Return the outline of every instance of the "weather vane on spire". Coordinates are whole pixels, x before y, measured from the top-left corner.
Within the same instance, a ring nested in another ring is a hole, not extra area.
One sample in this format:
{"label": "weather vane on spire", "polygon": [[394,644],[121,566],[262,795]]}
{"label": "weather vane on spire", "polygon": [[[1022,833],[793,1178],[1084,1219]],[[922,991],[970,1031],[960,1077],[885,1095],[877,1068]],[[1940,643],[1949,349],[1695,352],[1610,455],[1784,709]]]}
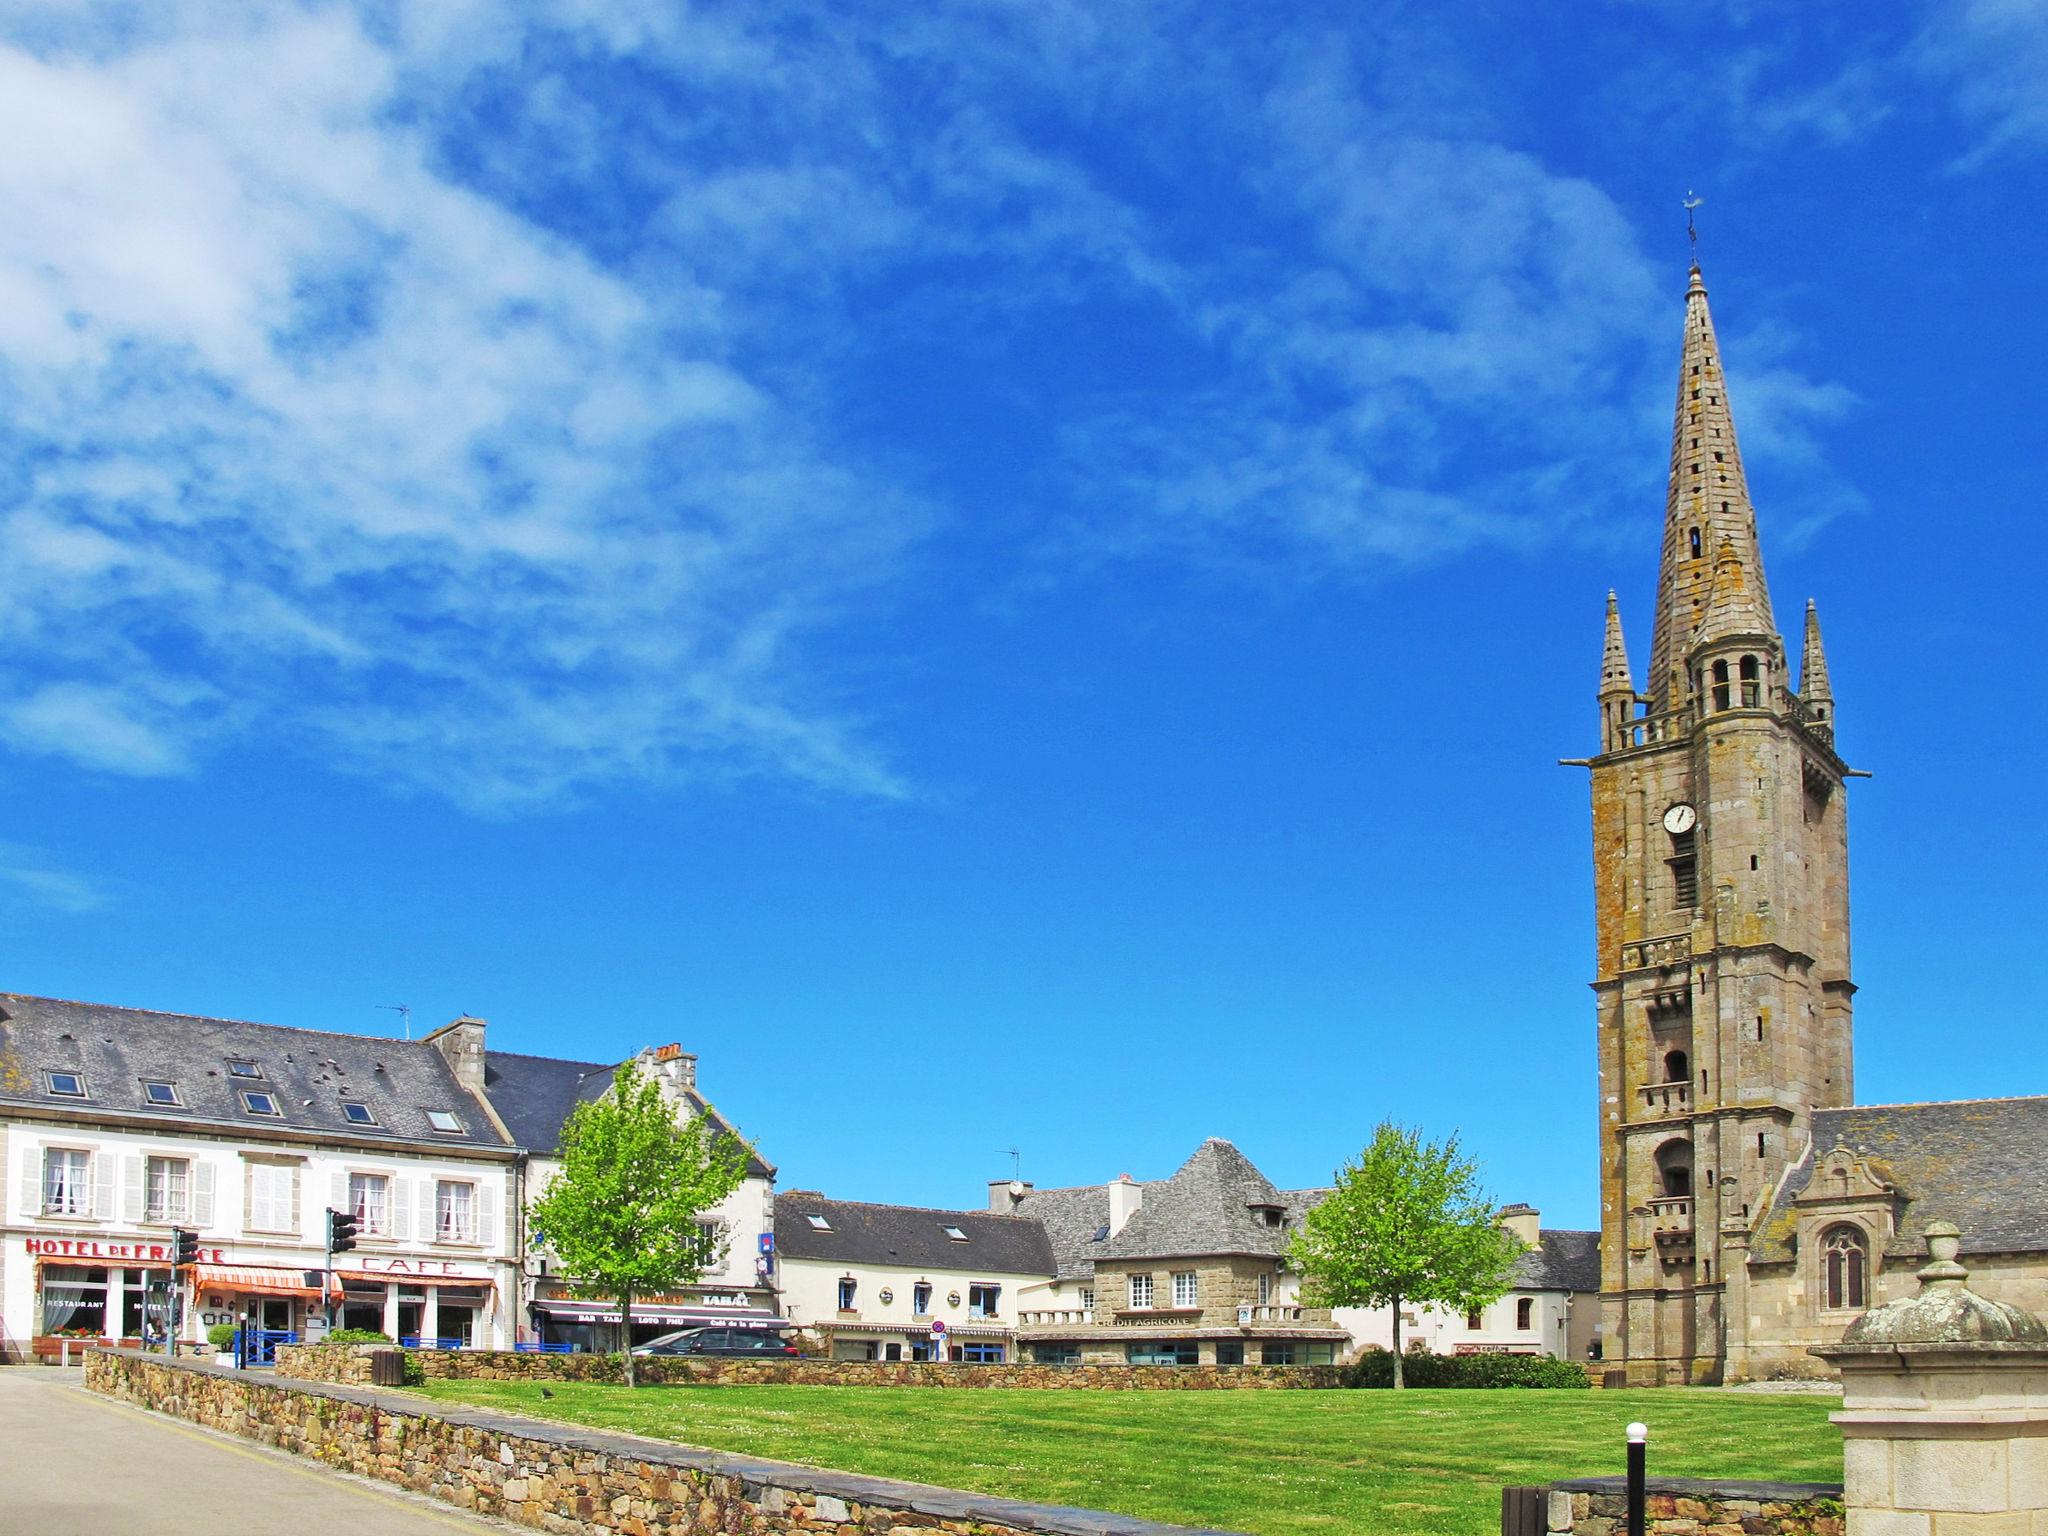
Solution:
{"label": "weather vane on spire", "polygon": [[1687,230],[1691,256],[1691,265],[1695,270],[1698,266],[1697,255],[1698,235],[1694,215],[1697,208],[1703,205],[1704,200],[1689,189],[1682,203],[1687,213]]}

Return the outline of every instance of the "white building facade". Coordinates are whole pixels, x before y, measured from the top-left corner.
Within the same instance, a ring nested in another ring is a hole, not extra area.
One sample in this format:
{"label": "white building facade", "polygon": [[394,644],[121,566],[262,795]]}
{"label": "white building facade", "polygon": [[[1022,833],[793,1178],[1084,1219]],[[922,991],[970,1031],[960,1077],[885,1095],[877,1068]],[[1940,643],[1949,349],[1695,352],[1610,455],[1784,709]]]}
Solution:
{"label": "white building facade", "polygon": [[[212,1323],[249,1323],[273,1333],[320,1337],[332,1308],[336,1322],[473,1345],[510,1343],[520,1290],[511,1214],[517,1203],[517,1155],[487,1106],[463,1090],[434,1046],[0,994],[0,998],[0,1347],[8,1359],[60,1352],[64,1340],[161,1339],[175,1294],[178,1338],[196,1346]],[[326,1262],[328,1208],[353,1211],[363,1222],[357,1249]],[[198,1235],[199,1264],[174,1279],[170,1270],[172,1232],[180,1227]]]}

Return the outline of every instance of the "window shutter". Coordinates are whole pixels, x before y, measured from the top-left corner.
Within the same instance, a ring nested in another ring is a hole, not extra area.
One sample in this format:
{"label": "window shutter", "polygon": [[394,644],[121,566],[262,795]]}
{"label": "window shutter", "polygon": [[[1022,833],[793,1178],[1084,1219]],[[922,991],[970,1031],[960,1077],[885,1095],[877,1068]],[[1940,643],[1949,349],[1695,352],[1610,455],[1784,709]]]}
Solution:
{"label": "window shutter", "polygon": [[93,1215],[99,1219],[113,1219],[115,1215],[115,1159],[111,1153],[94,1153],[92,1159],[94,1182]]}
{"label": "window shutter", "polygon": [[201,1228],[210,1227],[214,1220],[214,1166],[211,1161],[197,1160],[191,1166],[190,1174],[192,1181],[191,1208],[192,1223]]}
{"label": "window shutter", "polygon": [[394,1174],[390,1180],[388,1199],[390,1208],[390,1236],[402,1242],[411,1238],[410,1201],[412,1180],[403,1176]]}
{"label": "window shutter", "polygon": [[337,1169],[331,1174],[329,1208],[339,1211],[347,1211],[349,1207],[348,1197],[349,1187],[349,1177],[346,1171]]}
{"label": "window shutter", "polygon": [[144,1200],[146,1172],[143,1157],[130,1155],[122,1160],[123,1178],[122,1216],[124,1221],[137,1224],[144,1218],[145,1208]]}
{"label": "window shutter", "polygon": [[26,1217],[37,1217],[42,1211],[44,1164],[44,1149],[31,1147],[27,1151],[22,1161],[20,1192],[21,1214]]}
{"label": "window shutter", "polygon": [[475,1202],[476,1239],[495,1250],[499,1245],[498,1235],[495,1229],[495,1184],[482,1180],[476,1187]]}

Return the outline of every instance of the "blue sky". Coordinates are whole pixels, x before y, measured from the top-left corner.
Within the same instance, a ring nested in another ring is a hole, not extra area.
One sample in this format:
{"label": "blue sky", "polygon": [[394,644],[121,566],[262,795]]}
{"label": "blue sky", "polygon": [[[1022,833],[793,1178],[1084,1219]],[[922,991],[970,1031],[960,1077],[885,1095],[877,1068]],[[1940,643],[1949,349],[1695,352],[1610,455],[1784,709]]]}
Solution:
{"label": "blue sky", "polygon": [[15,3],[0,17],[0,683],[0,928],[6,989],[365,1032],[479,1012],[499,1047],[603,1059],[674,1039],[700,1052],[705,1087],[797,1185],[854,1197],[971,1203],[1011,1159],[1042,1184],[1168,1173],[1204,1135],[1230,1136],[1282,1184],[1318,1182],[1387,1115],[1466,1137],[1496,1193],[1590,1225],[1595,1177],[1587,786],[1555,760],[1593,750],[1602,599],[1611,584],[1646,656],[1686,258],[1681,195],[1701,193],[1702,249],[1780,616],[1820,600],[1849,760],[1876,773],[1850,800],[1862,1100],[2048,1092],[2042,1024],[2038,515],[2041,208],[2048,199],[2048,7],[2016,0],[1930,5],[1411,5],[1019,4],[657,7],[623,1],[249,6]]}

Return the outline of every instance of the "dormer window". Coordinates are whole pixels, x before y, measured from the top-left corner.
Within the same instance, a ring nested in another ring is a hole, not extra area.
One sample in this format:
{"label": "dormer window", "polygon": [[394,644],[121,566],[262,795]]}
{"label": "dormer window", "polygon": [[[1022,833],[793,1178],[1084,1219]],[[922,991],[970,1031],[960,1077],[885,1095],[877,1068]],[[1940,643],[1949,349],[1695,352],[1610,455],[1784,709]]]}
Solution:
{"label": "dormer window", "polygon": [[88,1097],[84,1076],[76,1072],[50,1071],[46,1073],[47,1090],[51,1095],[79,1098]]}
{"label": "dormer window", "polygon": [[279,1117],[281,1113],[275,1095],[265,1091],[241,1090],[240,1097],[245,1111],[253,1115],[272,1117]]}
{"label": "dormer window", "polygon": [[342,1108],[346,1120],[353,1125],[374,1126],[378,1123],[373,1112],[367,1104],[351,1101],[343,1101]]}
{"label": "dormer window", "polygon": [[465,1134],[464,1127],[458,1116],[453,1112],[443,1109],[427,1109],[426,1116],[431,1129],[437,1134],[454,1135]]}
{"label": "dormer window", "polygon": [[142,1085],[146,1102],[153,1107],[179,1107],[181,1103],[176,1084],[165,1081],[144,1081]]}
{"label": "dormer window", "polygon": [[232,1077],[251,1080],[262,1080],[264,1075],[260,1064],[250,1059],[227,1059],[226,1064],[227,1072]]}
{"label": "dormer window", "polygon": [[833,1230],[827,1218],[821,1214],[807,1213],[804,1218],[813,1230],[824,1232],[829,1232]]}
{"label": "dormer window", "polygon": [[942,1230],[949,1239],[956,1242],[965,1242],[969,1240],[966,1233],[956,1225],[943,1225]]}

